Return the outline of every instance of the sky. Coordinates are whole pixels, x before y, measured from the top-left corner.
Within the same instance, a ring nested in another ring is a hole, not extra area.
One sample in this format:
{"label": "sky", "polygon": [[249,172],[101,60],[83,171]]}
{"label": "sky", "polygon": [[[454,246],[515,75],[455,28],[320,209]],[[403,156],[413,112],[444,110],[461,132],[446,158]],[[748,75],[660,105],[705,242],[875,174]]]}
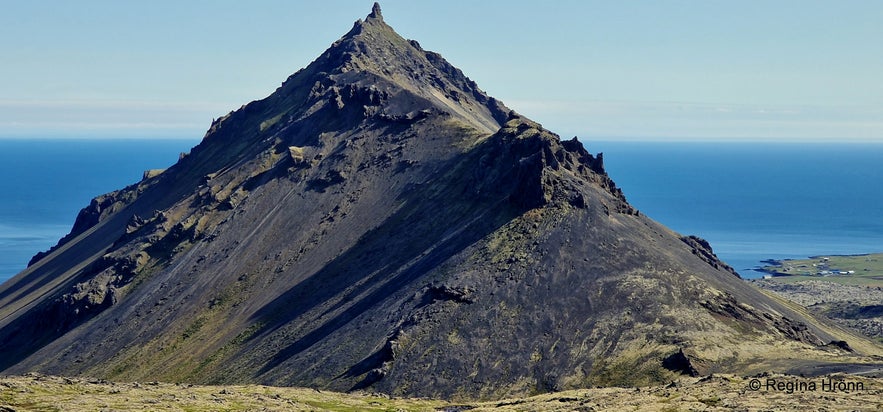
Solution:
{"label": "sky", "polygon": [[[384,20],[405,37],[418,40],[425,49],[437,51],[491,95],[562,136],[610,140],[864,141],[883,142],[883,2],[876,0],[691,0],[585,0],[544,2],[448,0],[444,1],[382,0]],[[0,0],[0,137],[202,138],[212,119],[271,93],[285,78],[308,64],[370,11],[373,1],[191,0],[187,1],[47,0],[23,1]]]}

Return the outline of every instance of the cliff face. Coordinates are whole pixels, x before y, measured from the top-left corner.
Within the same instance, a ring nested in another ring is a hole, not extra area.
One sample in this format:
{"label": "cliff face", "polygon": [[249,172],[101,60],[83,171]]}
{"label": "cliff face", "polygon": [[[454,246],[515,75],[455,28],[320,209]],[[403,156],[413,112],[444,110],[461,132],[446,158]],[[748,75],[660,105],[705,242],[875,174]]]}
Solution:
{"label": "cliff face", "polygon": [[[0,289],[0,368],[7,373],[34,371],[113,378],[222,383],[253,382],[350,390],[364,388],[404,395],[490,398],[602,384],[635,384],[663,381],[678,373],[763,371],[836,360],[864,361],[880,349],[764,295],[740,280],[701,239],[679,235],[635,211],[603,169],[603,157],[590,155],[577,140],[563,140],[489,96],[442,57],[400,37],[385,23],[377,5],[371,13],[307,67],[293,74],[268,98],[250,103],[214,122],[201,143],[172,167],[120,191],[101,196],[80,214],[71,234]],[[855,353],[824,345],[833,340],[848,340]]]}

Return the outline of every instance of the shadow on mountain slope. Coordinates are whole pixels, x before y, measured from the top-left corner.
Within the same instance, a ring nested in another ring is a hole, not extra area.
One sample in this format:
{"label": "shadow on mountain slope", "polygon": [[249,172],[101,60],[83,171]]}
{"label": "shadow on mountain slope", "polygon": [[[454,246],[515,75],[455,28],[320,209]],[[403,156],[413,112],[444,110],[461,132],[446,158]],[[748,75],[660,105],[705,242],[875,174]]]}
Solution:
{"label": "shadow on mountain slope", "polygon": [[[476,181],[483,177],[461,171],[465,168],[474,168],[473,163],[487,150],[476,150],[471,156],[451,162],[448,173],[434,182],[413,186],[400,197],[401,207],[381,224],[361,237],[354,246],[333,259],[320,270],[281,295],[254,315],[254,320],[265,326],[252,339],[267,337],[284,325],[294,321],[311,324],[310,330],[274,354],[256,375],[262,375],[329,336],[341,327],[431,271],[439,268],[445,261],[499,228],[528,209],[511,196],[514,188],[524,184],[517,179],[495,174],[484,177],[487,181]],[[320,308],[321,313],[308,314],[319,306],[329,302],[335,303]],[[521,178],[530,178],[526,173]],[[480,188],[489,190],[480,193]]]}

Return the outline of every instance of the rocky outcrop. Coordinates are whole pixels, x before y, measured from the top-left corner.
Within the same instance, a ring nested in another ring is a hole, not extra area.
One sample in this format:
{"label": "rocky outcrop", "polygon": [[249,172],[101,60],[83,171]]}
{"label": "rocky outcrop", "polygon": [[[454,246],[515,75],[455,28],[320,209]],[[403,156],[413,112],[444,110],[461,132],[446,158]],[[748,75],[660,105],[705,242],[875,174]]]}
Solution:
{"label": "rocky outcrop", "polygon": [[708,241],[699,237],[690,235],[682,237],[681,240],[689,246],[690,245],[692,253],[700,258],[714,268],[724,270],[741,279],[741,277],[735,269],[718,258]]}
{"label": "rocky outcrop", "polygon": [[59,248],[80,234],[93,227],[108,216],[121,210],[135,196],[127,189],[110,193],[93,198],[90,205],[80,211],[77,216],[72,229],[70,233],[64,237],[54,246],[47,251],[38,253],[32,257],[28,264],[30,266]]}

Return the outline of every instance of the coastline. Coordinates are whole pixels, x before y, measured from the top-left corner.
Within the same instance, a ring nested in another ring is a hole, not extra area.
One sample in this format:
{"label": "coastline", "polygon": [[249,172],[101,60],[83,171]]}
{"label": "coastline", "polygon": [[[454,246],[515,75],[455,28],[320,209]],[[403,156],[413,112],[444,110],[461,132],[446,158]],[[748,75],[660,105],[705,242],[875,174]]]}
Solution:
{"label": "coastline", "polygon": [[753,270],[765,274],[764,279],[777,279],[788,278],[792,280],[824,280],[836,283],[883,287],[883,252],[877,253],[841,254],[818,255],[810,256],[804,259],[768,259],[760,262],[768,265],[759,267]]}

